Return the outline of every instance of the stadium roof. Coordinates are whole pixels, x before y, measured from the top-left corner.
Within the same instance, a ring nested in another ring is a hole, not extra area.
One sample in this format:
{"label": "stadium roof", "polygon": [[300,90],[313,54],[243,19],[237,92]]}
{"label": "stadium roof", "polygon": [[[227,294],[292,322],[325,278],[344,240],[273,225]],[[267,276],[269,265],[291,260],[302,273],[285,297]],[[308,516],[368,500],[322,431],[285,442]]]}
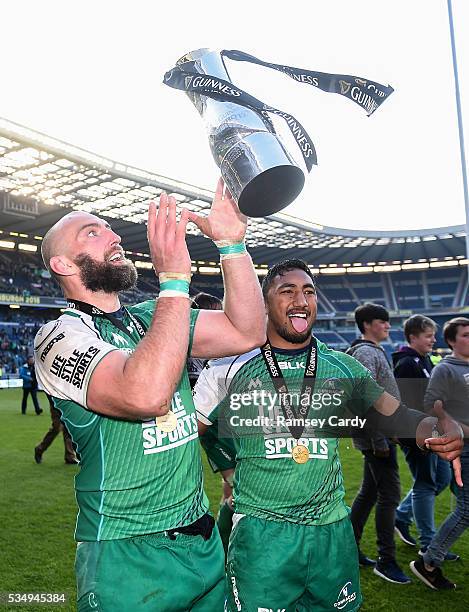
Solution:
{"label": "stadium roof", "polygon": [[[163,190],[171,194],[186,207],[197,212],[208,212],[213,192],[113,161],[0,118],[0,228],[4,234],[39,240],[51,225],[71,209],[82,210],[114,219],[113,227],[122,237],[124,247],[130,252],[148,257],[145,223],[149,200],[156,198]],[[465,226],[458,226],[421,230],[364,232],[324,226],[279,213],[266,218],[251,219],[247,239],[253,259],[259,264],[269,264],[287,257],[301,257],[313,266],[348,265],[378,266],[398,264],[412,265],[424,262],[443,262],[457,259],[465,262]],[[191,257],[198,261],[218,261],[217,252],[211,241],[203,238],[195,226],[190,226],[188,240]]]}

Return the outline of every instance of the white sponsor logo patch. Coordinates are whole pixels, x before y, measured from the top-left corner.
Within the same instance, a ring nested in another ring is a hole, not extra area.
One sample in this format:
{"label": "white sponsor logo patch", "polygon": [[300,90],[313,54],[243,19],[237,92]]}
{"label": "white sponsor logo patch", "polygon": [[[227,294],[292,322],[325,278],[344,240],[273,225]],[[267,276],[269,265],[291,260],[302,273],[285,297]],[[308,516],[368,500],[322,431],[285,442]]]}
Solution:
{"label": "white sponsor logo patch", "polygon": [[334,604],[334,607],[339,610],[341,610],[346,607],[350,603],[356,601],[356,592],[349,593],[349,589],[353,584],[349,581],[343,586],[338,595],[337,600]]}
{"label": "white sponsor logo patch", "polygon": [[315,459],[326,460],[328,459],[328,439],[312,438],[301,438],[297,441],[291,437],[274,437],[265,439],[265,458],[272,459],[286,458],[291,459],[292,448],[298,444],[305,446],[309,452],[309,460]]}
{"label": "white sponsor logo patch", "polygon": [[234,576],[231,576],[232,589],[233,593],[234,600],[238,611],[241,611],[242,608],[241,605],[239,598],[238,590],[236,584],[236,580]]}

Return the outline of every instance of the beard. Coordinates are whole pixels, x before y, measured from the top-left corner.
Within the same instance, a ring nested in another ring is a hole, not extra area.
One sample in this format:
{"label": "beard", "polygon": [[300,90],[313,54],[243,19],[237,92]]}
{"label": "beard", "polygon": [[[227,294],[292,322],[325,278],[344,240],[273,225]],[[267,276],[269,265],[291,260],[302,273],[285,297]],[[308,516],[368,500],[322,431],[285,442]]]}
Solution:
{"label": "beard", "polygon": [[80,268],[80,278],[85,288],[90,291],[96,292],[101,291],[108,294],[115,293],[132,289],[136,287],[138,273],[133,263],[127,260],[125,264],[117,265],[113,264],[107,261],[100,262],[95,260],[88,254],[81,253],[75,258],[74,263]]}

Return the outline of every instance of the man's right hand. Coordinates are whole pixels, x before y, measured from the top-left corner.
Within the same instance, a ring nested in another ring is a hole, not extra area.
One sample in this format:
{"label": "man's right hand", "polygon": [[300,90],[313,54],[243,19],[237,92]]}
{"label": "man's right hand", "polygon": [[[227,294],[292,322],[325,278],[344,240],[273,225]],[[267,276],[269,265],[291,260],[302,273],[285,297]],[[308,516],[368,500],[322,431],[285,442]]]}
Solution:
{"label": "man's right hand", "polygon": [[166,272],[175,272],[191,275],[191,261],[186,242],[186,228],[189,218],[187,209],[183,209],[178,223],[176,219],[176,199],[162,192],[159,201],[159,205],[157,210],[155,202],[151,202],[149,206],[147,233],[152,262],[157,273]]}
{"label": "man's right hand", "polygon": [[224,179],[220,178],[217,184],[215,195],[208,216],[200,215],[194,212],[189,212],[189,220],[196,224],[203,234],[214,241],[225,240],[233,242],[242,242],[245,236],[247,227],[247,217],[241,213],[237,204],[225,186]]}
{"label": "man's right hand", "polygon": [[[421,448],[426,448],[437,454],[442,458],[446,460],[451,461],[456,482],[459,486],[463,486],[461,474],[461,464],[460,457],[464,443],[462,428],[456,421],[449,417],[443,408],[443,404],[441,400],[436,400],[433,407],[432,412],[436,418],[432,417],[428,417],[422,420],[417,428],[416,437],[417,445]],[[438,433],[438,436],[433,437],[433,433]]]}

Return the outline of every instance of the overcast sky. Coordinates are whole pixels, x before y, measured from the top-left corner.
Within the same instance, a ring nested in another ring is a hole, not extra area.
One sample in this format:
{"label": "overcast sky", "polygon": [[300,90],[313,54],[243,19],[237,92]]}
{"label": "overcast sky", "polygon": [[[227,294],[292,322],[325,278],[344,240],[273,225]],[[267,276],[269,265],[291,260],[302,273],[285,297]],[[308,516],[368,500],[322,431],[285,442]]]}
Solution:
{"label": "overcast sky", "polygon": [[[308,131],[316,147],[319,162],[308,177],[303,193],[284,212],[329,226],[363,229],[398,229],[435,227],[464,223],[464,206],[452,62],[446,0],[312,0],[281,3],[239,0],[231,3],[82,0],[78,2],[9,0],[0,3],[2,57],[0,111],[2,117],[124,163],[212,190],[219,174],[210,152],[203,122],[185,94],[162,85],[163,74],[186,52],[203,47],[240,49],[268,61],[325,72],[351,74],[394,86],[395,92],[371,117],[347,99],[296,83],[278,72],[234,61],[228,64],[233,82],[264,101],[295,115]],[[466,141],[469,141],[469,0],[453,0],[453,4]]]}

